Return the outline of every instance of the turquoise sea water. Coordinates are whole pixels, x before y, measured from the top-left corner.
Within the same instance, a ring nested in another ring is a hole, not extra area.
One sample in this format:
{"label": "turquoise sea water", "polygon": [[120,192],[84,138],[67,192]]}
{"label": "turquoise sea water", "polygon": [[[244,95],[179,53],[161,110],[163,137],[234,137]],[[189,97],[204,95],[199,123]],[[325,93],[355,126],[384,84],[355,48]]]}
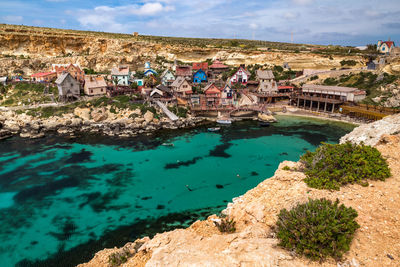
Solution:
{"label": "turquoise sea water", "polygon": [[[220,133],[208,133],[206,127],[190,130],[161,132],[154,136],[120,139],[88,135],[72,140],[65,139],[55,136],[37,140],[27,140],[16,138],[0,141],[0,260],[1,266],[72,266],[90,259],[95,252],[105,247],[120,246],[139,237],[188,225],[194,221],[220,211],[235,197],[242,194],[273,174],[280,162],[284,160],[296,160],[307,150],[314,150],[320,142],[337,142],[341,136],[352,130],[350,125],[323,121],[289,117],[279,117],[279,122],[261,129],[256,122],[239,122],[222,129]],[[161,146],[164,142],[173,143],[173,147]]]}

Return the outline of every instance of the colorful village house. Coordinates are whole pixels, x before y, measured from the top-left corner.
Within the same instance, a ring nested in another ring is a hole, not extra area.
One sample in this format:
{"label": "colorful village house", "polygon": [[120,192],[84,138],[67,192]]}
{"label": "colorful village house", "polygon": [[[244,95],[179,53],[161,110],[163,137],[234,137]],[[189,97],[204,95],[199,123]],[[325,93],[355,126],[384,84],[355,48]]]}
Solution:
{"label": "colorful village house", "polygon": [[389,41],[384,41],[379,40],[377,44],[377,50],[381,53],[382,53],[386,54],[391,53],[395,46],[395,43],[389,39]]}
{"label": "colorful village house", "polygon": [[208,62],[204,62],[200,63],[193,63],[192,66],[192,70],[196,72],[197,71],[201,69],[206,72],[208,71]]}
{"label": "colorful village house", "polygon": [[157,72],[151,68],[151,66],[150,62],[146,62],[145,65],[144,71],[144,75],[146,76],[155,75],[153,76],[157,75]]}
{"label": "colorful village house", "polygon": [[165,86],[170,86],[173,82],[176,79],[174,74],[173,74],[171,70],[167,69],[161,74],[161,83]]}
{"label": "colorful village house", "polygon": [[80,83],[71,76],[68,72],[64,72],[59,76],[55,82],[58,88],[59,95],[59,99],[62,100],[66,100],[70,99],[79,98],[80,94]]}
{"label": "colorful village house", "polygon": [[89,96],[100,95],[106,94],[107,85],[104,78],[100,76],[86,76],[85,78],[84,93]]}
{"label": "colorful village house", "polygon": [[204,92],[206,100],[206,102],[205,104],[210,107],[215,107],[219,105],[220,103],[221,95],[221,91],[214,83],[210,83],[204,88]]}
{"label": "colorful village house", "polygon": [[44,72],[40,73],[36,73],[31,75],[31,79],[36,82],[50,82],[54,81],[57,77],[57,73],[55,72]]}
{"label": "colorful village house", "polygon": [[111,73],[111,78],[114,84],[118,85],[127,86],[129,85],[130,72],[129,67],[125,66],[118,66],[120,67],[116,67],[112,68]]}
{"label": "colorful village house", "polygon": [[250,79],[251,73],[247,70],[245,69],[244,65],[241,65],[235,73],[230,79],[231,84],[241,84],[246,85],[249,79]]}
{"label": "colorful village house", "polygon": [[199,83],[199,84],[203,82],[207,82],[208,78],[207,79],[207,75],[204,70],[200,69],[196,71],[193,76],[193,83]]}
{"label": "colorful village house", "polygon": [[62,72],[67,72],[71,74],[71,76],[82,84],[84,83],[85,79],[85,74],[78,64],[52,64],[52,71],[57,73],[57,77],[58,77],[64,73]]}
{"label": "colorful village house", "polygon": [[190,81],[192,80],[192,66],[184,65],[179,65],[177,66],[176,67],[176,74],[177,78],[180,77],[182,77],[187,80]]}
{"label": "colorful village house", "polygon": [[192,94],[193,93],[191,85],[189,83],[184,77],[180,76],[171,84],[172,89],[174,93],[175,94],[180,97],[186,97]]}
{"label": "colorful village house", "polygon": [[259,83],[259,85],[256,91],[262,94],[270,94],[277,93],[278,89],[273,72],[270,70],[257,70],[256,74],[256,78]]}
{"label": "colorful village house", "polygon": [[221,92],[221,102],[220,100],[221,105],[233,105],[234,103],[234,92],[231,87],[230,87],[227,83]]}
{"label": "colorful village house", "polygon": [[223,64],[221,61],[217,60],[215,60],[212,65],[209,66],[210,71],[209,76],[212,76],[209,78],[216,78],[216,77],[224,72],[229,71],[229,67],[228,66]]}

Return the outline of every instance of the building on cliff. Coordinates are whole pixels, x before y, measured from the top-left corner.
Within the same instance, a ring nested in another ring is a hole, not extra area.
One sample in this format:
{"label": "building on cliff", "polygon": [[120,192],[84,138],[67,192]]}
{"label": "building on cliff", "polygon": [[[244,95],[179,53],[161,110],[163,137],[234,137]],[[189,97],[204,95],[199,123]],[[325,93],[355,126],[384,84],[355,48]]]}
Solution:
{"label": "building on cliff", "polygon": [[395,43],[392,41],[390,41],[390,37],[388,41],[385,41],[379,40],[377,44],[377,50],[381,53],[387,54],[391,53],[395,46]]}
{"label": "building on cliff", "polygon": [[273,94],[278,92],[278,89],[273,72],[270,70],[257,70],[256,74],[256,78],[259,83],[257,90],[258,93],[267,94]]}
{"label": "building on cliff", "polygon": [[170,86],[173,82],[176,79],[174,74],[173,74],[171,70],[167,69],[161,74],[160,78],[161,76],[161,83],[165,86]]}
{"label": "building on cliff", "polygon": [[57,73],[55,72],[42,72],[40,73],[36,73],[31,75],[31,77],[32,81],[37,82],[50,82],[54,81],[57,77]]}
{"label": "building on cliff", "polygon": [[150,62],[146,62],[145,64],[144,73],[145,76],[156,75],[157,75],[157,72],[151,68],[151,66]]}
{"label": "building on cliff", "polygon": [[200,69],[196,71],[193,75],[193,83],[199,83],[199,84],[203,82],[207,82],[208,80],[208,78],[206,72],[202,69]]}
{"label": "building on cliff", "polygon": [[172,89],[174,93],[175,94],[180,97],[186,97],[193,93],[192,88],[192,87],[189,83],[184,77],[180,76],[171,84]]}
{"label": "building on cliff", "polygon": [[59,99],[62,100],[67,101],[67,100],[79,98],[80,94],[80,83],[76,80],[74,79],[70,73],[66,72],[65,72],[60,75],[55,82],[58,88],[59,95]]}
{"label": "building on cliff", "polygon": [[130,74],[130,70],[128,66],[118,66],[120,67],[116,67],[112,68],[111,73],[111,78],[114,84],[117,85],[128,86],[129,84]]}
{"label": "building on cliff", "polygon": [[208,66],[209,67],[207,62],[204,62],[200,63],[193,63],[192,65],[192,69],[193,71],[197,71],[201,69],[206,72],[208,70]]}
{"label": "building on cliff", "polygon": [[176,66],[176,76],[178,77],[182,77],[189,81],[191,81],[192,77],[192,66],[184,65],[180,65]]}
{"label": "building on cliff", "polygon": [[82,84],[84,83],[85,79],[85,74],[78,64],[52,64],[52,71],[57,73],[57,77],[59,77],[64,73],[62,72],[67,72],[71,74],[71,76]]}
{"label": "building on cliff", "polygon": [[85,79],[84,92],[85,94],[90,96],[97,95],[101,95],[106,94],[107,85],[104,78],[100,76],[86,76]]}
{"label": "building on cliff", "polygon": [[233,84],[241,84],[246,85],[250,78],[251,74],[248,70],[247,71],[243,65],[238,68],[238,69],[230,79],[230,83]]}

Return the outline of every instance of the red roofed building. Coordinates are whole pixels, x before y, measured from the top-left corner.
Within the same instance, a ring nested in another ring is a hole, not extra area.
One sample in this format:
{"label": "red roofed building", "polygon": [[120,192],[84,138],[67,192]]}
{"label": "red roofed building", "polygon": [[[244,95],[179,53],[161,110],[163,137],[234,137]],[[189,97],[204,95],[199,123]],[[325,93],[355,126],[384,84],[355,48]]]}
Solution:
{"label": "red roofed building", "polygon": [[193,63],[192,68],[193,71],[197,71],[201,69],[206,72],[208,69],[208,63],[206,62],[202,62],[204,63]]}
{"label": "red roofed building", "polygon": [[229,66],[228,66],[224,64],[220,61],[219,60],[215,60],[211,66],[209,68],[214,71],[223,71],[221,72],[228,70],[229,70]]}
{"label": "red roofed building", "polygon": [[85,82],[85,75],[84,71],[80,69],[79,65],[75,64],[53,64],[52,67],[52,71],[56,72],[57,73],[57,77],[60,77],[61,74],[63,74],[63,72],[67,72],[71,74],[71,76],[82,84]]}
{"label": "red roofed building", "polygon": [[187,80],[191,80],[192,76],[192,66],[184,65],[178,65],[180,66],[176,66],[176,76],[179,77],[183,77]]}
{"label": "red roofed building", "polygon": [[56,79],[57,77],[57,73],[55,72],[43,72],[39,73],[36,73],[31,75],[32,80],[38,82],[50,82]]}
{"label": "red roofed building", "polygon": [[384,41],[379,40],[377,46],[377,50],[381,53],[391,53],[395,46],[395,44],[394,42],[389,40],[390,41]]}
{"label": "red roofed building", "polygon": [[204,91],[206,99],[206,105],[209,106],[216,106],[220,104],[221,94],[221,90],[213,83],[211,83],[204,88]]}

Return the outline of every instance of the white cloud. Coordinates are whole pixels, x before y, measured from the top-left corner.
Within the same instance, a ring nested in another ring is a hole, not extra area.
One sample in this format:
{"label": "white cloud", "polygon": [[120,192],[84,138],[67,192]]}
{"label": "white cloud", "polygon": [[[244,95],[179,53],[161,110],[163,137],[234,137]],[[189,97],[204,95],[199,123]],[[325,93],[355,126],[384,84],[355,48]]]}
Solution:
{"label": "white cloud", "polygon": [[254,23],[250,23],[249,27],[254,30],[258,28],[258,25]]}
{"label": "white cloud", "polygon": [[4,16],[3,15],[2,20],[8,23],[21,23],[23,21],[23,17],[21,16],[17,16],[7,15],[9,16]]}
{"label": "white cloud", "polygon": [[287,12],[283,14],[283,17],[286,19],[294,19],[298,17],[298,14],[296,14],[291,12]]}
{"label": "white cloud", "polygon": [[314,2],[314,0],[292,0],[293,3],[300,5],[306,5],[310,4]]}

